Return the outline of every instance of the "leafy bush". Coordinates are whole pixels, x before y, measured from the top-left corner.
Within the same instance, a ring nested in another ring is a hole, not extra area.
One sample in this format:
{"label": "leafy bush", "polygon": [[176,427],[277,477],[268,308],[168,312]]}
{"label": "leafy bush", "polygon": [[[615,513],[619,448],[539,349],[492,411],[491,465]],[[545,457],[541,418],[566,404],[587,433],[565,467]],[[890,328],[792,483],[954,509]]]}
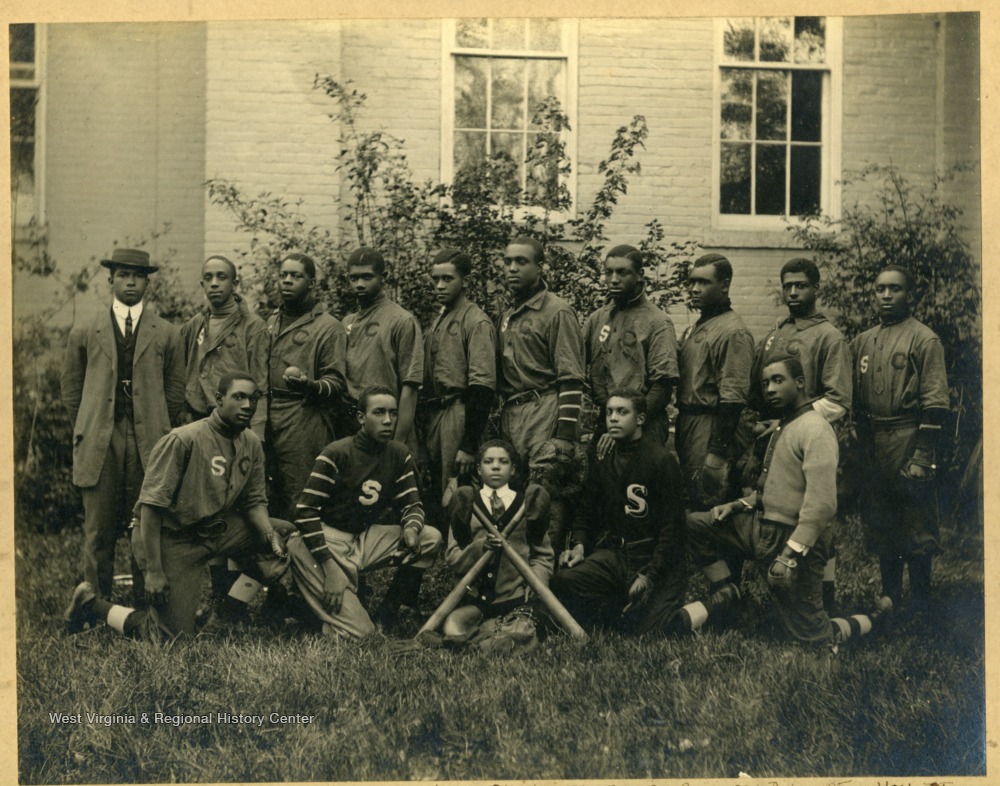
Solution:
{"label": "leafy bush", "polygon": [[960,230],[961,210],[943,197],[941,186],[955,171],[935,178],[927,189],[919,190],[890,165],[871,165],[844,178],[845,189],[853,189],[857,196],[838,221],[826,215],[811,216],[801,225],[789,229],[824,269],[824,301],[837,312],[836,322],[850,339],[877,322],[874,297],[874,281],[883,266],[894,263],[908,268],[914,276],[916,300],[912,314],[939,335],[944,346],[954,418],[953,470],[961,470],[977,450],[977,442],[981,440],[983,383],[982,370],[981,270]]}
{"label": "leafy bush", "polygon": [[[328,230],[307,224],[300,205],[267,192],[249,198],[235,182],[216,178],[206,183],[211,201],[230,211],[238,227],[251,236],[249,247],[235,250],[251,267],[243,277],[259,308],[275,306],[275,264],[285,252],[295,249],[313,256],[321,268],[320,297],[338,316],[353,310],[353,297],[347,288],[343,259],[360,244],[378,248],[392,265],[387,280],[389,294],[427,325],[438,309],[428,282],[428,264],[437,249],[447,245],[461,248],[473,258],[473,273],[466,282],[471,296],[495,317],[508,305],[501,266],[503,247],[519,233],[539,238],[547,247],[544,274],[551,288],[571,303],[582,319],[604,300],[600,276],[606,237],[605,230],[620,197],[627,193],[628,177],[641,171],[636,157],[648,133],[645,119],[638,115],[616,132],[608,157],[597,166],[605,181],[580,219],[567,219],[573,205],[564,178],[572,171],[561,133],[571,127],[556,98],[547,98],[534,108],[532,123],[535,134],[526,160],[526,186],[517,186],[516,163],[500,153],[459,172],[453,184],[416,183],[406,157],[404,141],[381,130],[363,131],[360,121],[366,97],[348,82],[317,76],[313,84],[337,104],[332,117],[342,130],[335,159],[347,185],[347,198],[335,197],[344,232],[337,238]],[[663,305],[680,301],[679,279],[670,274],[676,265],[693,255],[694,241],[665,245],[662,225],[653,219],[639,245],[646,256],[652,292]]]}

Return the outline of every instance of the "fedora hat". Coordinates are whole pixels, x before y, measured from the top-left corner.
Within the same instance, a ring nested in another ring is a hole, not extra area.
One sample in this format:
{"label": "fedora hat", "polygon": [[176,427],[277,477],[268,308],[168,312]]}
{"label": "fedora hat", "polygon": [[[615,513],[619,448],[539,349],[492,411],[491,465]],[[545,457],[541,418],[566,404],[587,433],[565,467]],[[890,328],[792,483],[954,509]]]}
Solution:
{"label": "fedora hat", "polygon": [[150,273],[157,271],[158,267],[150,264],[150,257],[147,251],[132,249],[115,249],[110,260],[105,259],[100,261],[101,265],[112,270],[119,267],[125,267],[144,271]]}

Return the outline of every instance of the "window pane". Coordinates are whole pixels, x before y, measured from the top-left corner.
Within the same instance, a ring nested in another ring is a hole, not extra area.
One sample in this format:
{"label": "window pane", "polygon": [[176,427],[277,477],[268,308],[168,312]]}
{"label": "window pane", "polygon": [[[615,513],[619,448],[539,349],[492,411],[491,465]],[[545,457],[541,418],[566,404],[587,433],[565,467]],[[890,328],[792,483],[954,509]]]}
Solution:
{"label": "window pane", "polygon": [[801,71],[792,73],[792,141],[821,141],[822,73],[813,71]]}
{"label": "window pane", "polygon": [[790,61],[791,43],[791,17],[765,17],[761,20],[760,47],[760,60],[766,62],[786,62]]}
{"label": "window pane", "polygon": [[528,108],[529,118],[535,111],[540,102],[550,96],[555,96],[562,102],[565,97],[563,86],[563,62],[552,60],[528,61]]}
{"label": "window pane", "polygon": [[486,18],[476,18],[474,19],[458,19],[456,26],[456,43],[458,47],[475,48],[488,48],[488,23]]}
{"label": "window pane", "polygon": [[496,161],[509,164],[511,169],[511,179],[519,188],[523,180],[523,173],[524,153],[523,146],[525,135],[520,133],[495,133],[491,133],[491,157]]}
{"label": "window pane", "polygon": [[505,49],[522,50],[526,48],[525,32],[526,28],[526,19],[497,18],[492,20],[493,32],[492,49]]}
{"label": "window pane", "polygon": [[465,170],[471,169],[483,163],[486,159],[486,132],[465,132],[461,131],[455,133],[454,148],[454,170],[457,176]]}
{"label": "window pane", "polygon": [[788,71],[757,71],[757,108],[756,139],[761,140],[785,140],[787,131]]}
{"label": "window pane", "polygon": [[726,214],[750,214],[750,144],[721,144],[720,187],[720,212]]}
{"label": "window pane", "polygon": [[492,115],[490,128],[511,129],[522,129],[526,126],[525,113],[525,60],[503,59],[492,59]]}
{"label": "window pane", "polygon": [[550,18],[536,18],[528,20],[528,48],[537,51],[560,51],[562,47],[562,41],[561,30],[558,19]]}
{"label": "window pane", "polygon": [[749,61],[754,60],[754,18],[731,18],[726,20],[726,28],[724,32],[724,55],[726,59]]}
{"label": "window pane", "polygon": [[11,62],[28,63],[35,63],[35,24],[10,24],[9,29],[9,53]]}
{"label": "window pane", "polygon": [[799,215],[817,212],[820,204],[821,162],[821,148],[812,146],[791,146],[790,214]]}
{"label": "window pane", "polygon": [[721,139],[750,140],[751,134],[753,72],[741,69],[721,69]]}
{"label": "window pane", "polygon": [[824,63],[826,58],[825,39],[825,17],[795,17],[795,33],[794,58],[796,63]]}
{"label": "window pane", "polygon": [[756,165],[756,215],[779,215],[785,213],[786,149],[785,145],[758,145]]}
{"label": "window pane", "polygon": [[481,58],[455,57],[455,128],[486,128],[486,115],[489,60]]}

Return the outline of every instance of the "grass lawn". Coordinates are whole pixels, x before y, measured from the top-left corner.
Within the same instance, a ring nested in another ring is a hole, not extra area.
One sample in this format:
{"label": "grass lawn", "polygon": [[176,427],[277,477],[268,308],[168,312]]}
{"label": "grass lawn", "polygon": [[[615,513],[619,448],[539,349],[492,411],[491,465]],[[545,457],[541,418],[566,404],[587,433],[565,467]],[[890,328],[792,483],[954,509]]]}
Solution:
{"label": "grass lawn", "polygon": [[[513,660],[434,649],[396,656],[381,633],[364,642],[336,642],[291,626],[277,633],[254,618],[220,637],[203,635],[164,647],[123,640],[106,627],[71,637],[63,633],[60,614],[79,575],[80,533],[39,534],[20,524],[16,531],[19,772],[23,783],[314,780],[682,778],[719,777],[879,776],[922,783],[923,777],[985,774],[983,555],[978,526],[946,538],[946,552],[935,564],[937,607],[923,620],[897,615],[873,635],[848,643],[834,659],[752,632],[768,612],[761,583],[754,577],[739,625],[680,640],[630,640],[598,632],[585,645],[554,636],[534,653]],[[839,603],[848,612],[872,607],[878,590],[877,568],[860,547],[857,522],[851,517],[841,525]],[[430,571],[423,596],[426,613],[451,587],[440,562]],[[219,722],[218,714],[265,715],[262,725]],[[211,722],[153,722],[157,712],[165,717],[211,715]],[[135,716],[135,722],[88,722],[87,713]],[[50,713],[83,714],[81,723],[53,723]],[[310,716],[308,723],[270,720],[270,713]],[[694,580],[692,597],[704,588]]]}

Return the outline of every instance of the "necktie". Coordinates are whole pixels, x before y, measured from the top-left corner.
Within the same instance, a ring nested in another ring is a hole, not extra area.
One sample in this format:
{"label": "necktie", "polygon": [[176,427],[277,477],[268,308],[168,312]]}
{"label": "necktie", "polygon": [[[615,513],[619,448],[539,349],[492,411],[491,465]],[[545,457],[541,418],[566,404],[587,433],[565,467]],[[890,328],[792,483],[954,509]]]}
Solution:
{"label": "necktie", "polygon": [[133,330],[133,323],[130,311],[128,311],[126,316],[125,323],[124,337],[127,342],[131,338]]}
{"label": "necktie", "polygon": [[491,512],[494,519],[498,519],[505,513],[505,507],[496,490],[494,489],[490,498]]}

